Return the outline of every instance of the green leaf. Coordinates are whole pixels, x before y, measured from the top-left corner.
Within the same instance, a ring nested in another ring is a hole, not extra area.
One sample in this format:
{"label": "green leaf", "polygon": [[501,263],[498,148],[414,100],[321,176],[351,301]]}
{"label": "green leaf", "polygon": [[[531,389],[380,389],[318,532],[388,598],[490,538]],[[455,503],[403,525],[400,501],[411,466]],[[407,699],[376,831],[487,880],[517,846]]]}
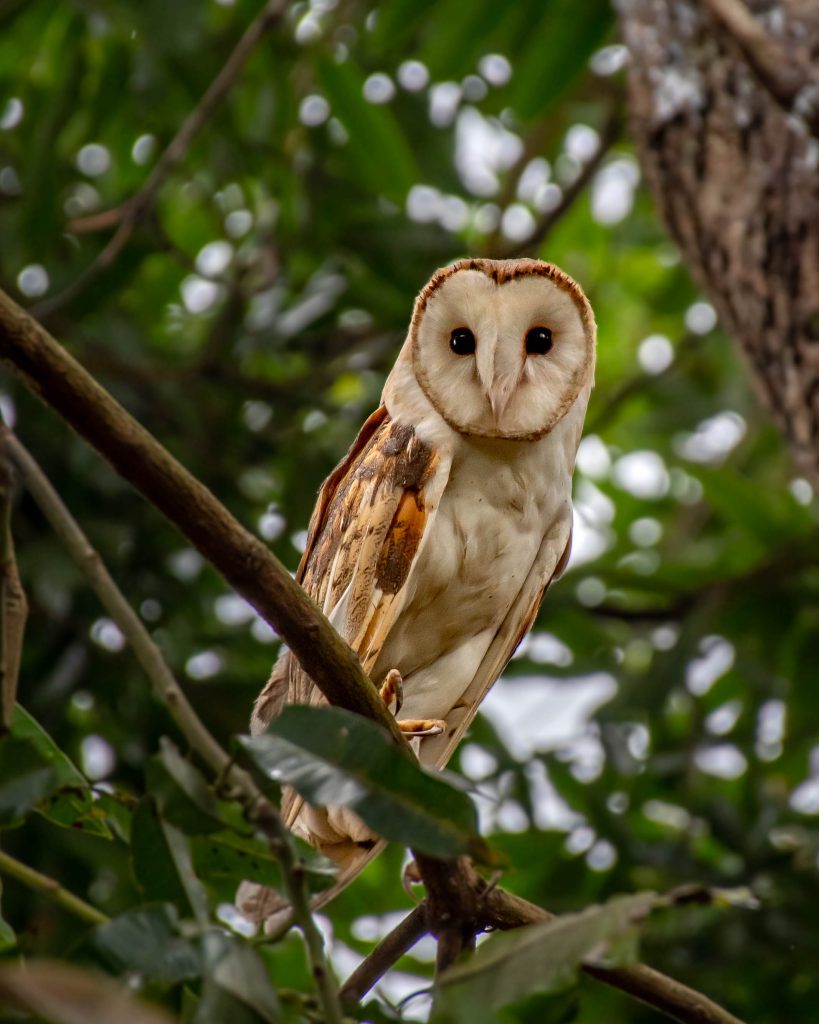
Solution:
{"label": "green leaf", "polygon": [[137,910],[127,912],[96,928],[93,933],[93,945],[117,971],[133,970],[153,981],[170,984],[199,977],[202,969],[201,955],[196,945],[178,934],[178,916],[174,907],[166,904],[144,906]]}
{"label": "green leaf", "polygon": [[403,204],[406,194],[419,177],[413,154],[397,122],[388,107],[367,102],[363,94],[364,78],[349,59],[341,64],[325,59],[319,66],[319,74],[334,115],[343,123],[349,137],[345,150],[357,178],[376,194],[385,196],[397,203]]}
{"label": "green leaf", "polygon": [[351,808],[375,831],[387,839],[415,847],[430,855],[444,858],[467,854],[486,862],[492,858],[477,830],[477,815],[468,795],[415,765],[401,753],[382,729],[362,717],[339,708],[287,707],[261,737],[241,737],[239,741],[271,778],[291,784],[305,799],[318,806],[343,806]]}
{"label": "green leaf", "polygon": [[80,968],[46,960],[28,960],[24,966],[8,966],[0,968],[0,1005],[30,1014],[57,1024],[121,1024],[171,1024],[172,1018],[163,1010],[128,995],[122,986],[103,976]]}
{"label": "green leaf", "polygon": [[181,756],[176,746],[167,737],[161,737],[159,753],[149,760],[146,767],[146,775],[149,791],[156,801],[163,818],[190,835],[207,834],[223,828],[224,824],[219,815],[219,807],[212,790],[204,776],[194,765]]}
{"label": "green leaf", "polygon": [[53,767],[60,790],[37,808],[38,812],[51,822],[65,828],[75,828],[110,839],[111,833],[107,825],[105,812],[101,807],[97,807],[88,781],[67,755],[59,748],[51,737],[23,707],[16,703],[10,731],[12,736],[30,742],[47,762]]}
{"label": "green leaf", "polygon": [[212,1022],[229,1021],[233,1024],[276,1024],[280,1018],[279,1001],[266,967],[253,947],[230,936],[214,930],[204,936],[205,978],[202,995],[194,1019],[195,1024],[208,1024]]}
{"label": "green leaf", "polygon": [[183,914],[191,914],[200,919],[206,919],[208,912],[207,897],[194,871],[187,839],[185,835],[160,816],[152,800],[147,797],[141,801],[132,821],[131,838],[132,860],[136,879],[148,899],[173,902]]}
{"label": "green leaf", "polygon": [[453,966],[442,975],[438,984],[432,1020],[436,1022],[472,1022],[493,1019],[490,1011],[532,993],[556,990],[570,983],[583,963],[622,963],[634,958],[640,926],[652,909],[668,901],[651,892],[615,897],[606,904],[590,907],[580,913],[563,915],[546,922],[490,938],[464,963]]}
{"label": "green leaf", "polygon": [[54,764],[30,742],[8,736],[0,741],[0,810],[0,827],[18,824],[38,803],[55,790],[58,784],[57,773]]}

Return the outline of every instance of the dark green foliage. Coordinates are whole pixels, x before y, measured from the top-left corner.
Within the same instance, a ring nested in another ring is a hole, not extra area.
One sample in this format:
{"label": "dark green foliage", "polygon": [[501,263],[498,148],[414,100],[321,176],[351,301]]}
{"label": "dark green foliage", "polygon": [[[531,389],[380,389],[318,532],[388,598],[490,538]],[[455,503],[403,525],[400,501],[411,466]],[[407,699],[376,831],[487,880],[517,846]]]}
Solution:
{"label": "dark green foliage", "polygon": [[[579,278],[600,324],[597,378],[575,480],[577,561],[548,595],[531,640],[512,663],[452,763],[478,795],[420,776],[393,790],[394,771],[330,755],[340,720],[327,712],[328,739],[291,715],[255,748],[336,787],[354,766],[359,796],[381,776],[372,820],[399,839],[453,851],[474,842],[473,796],[505,886],[555,912],[580,912],[619,893],[664,892],[686,882],[751,889],[760,907],[673,907],[643,926],[640,956],[758,1024],[814,1021],[818,1002],[819,794],[817,674],[819,655],[819,547],[816,502],[750,390],[745,369],[664,238],[625,135],[537,253]],[[572,179],[593,138],[624,105],[622,72],[602,76],[600,47],[617,44],[609,3],[388,0],[372,9],[353,3],[288,7],[170,175],[118,259],[45,317],[45,324],[100,381],[294,571],[317,490],[373,408],[403,338],[415,294],[437,266],[465,254],[494,254],[517,243]],[[0,848],[111,916],[97,929],[3,874],[0,959],[58,958],[128,979],[179,1021],[313,1021],[316,994],[295,932],[266,944],[234,932],[230,903],[242,878],[282,887],[277,861],[153,699],[141,669],[27,494],[20,494],[13,517],[18,563],[30,604],[16,721],[0,744]],[[36,312],[91,268],[113,231],[80,231],[75,222],[134,196],[261,6],[259,2],[6,2],[0,6],[0,286]],[[278,652],[278,641],[160,517],[30,395],[4,376],[1,404],[137,609],[205,722],[223,745],[246,730],[251,705]],[[393,845],[325,911],[333,928],[333,955],[342,976],[411,905],[400,884],[403,850]],[[585,978],[570,992],[528,995],[492,1019],[649,1024],[657,1013]],[[360,1017],[391,1021],[402,998],[432,985],[428,947],[409,953]],[[326,863],[299,848],[300,865],[313,891],[333,882]],[[431,78],[414,90],[395,83],[404,61],[422,61]],[[387,74],[395,93],[382,104],[365,98],[374,74]],[[422,814],[406,816],[408,792]]]}

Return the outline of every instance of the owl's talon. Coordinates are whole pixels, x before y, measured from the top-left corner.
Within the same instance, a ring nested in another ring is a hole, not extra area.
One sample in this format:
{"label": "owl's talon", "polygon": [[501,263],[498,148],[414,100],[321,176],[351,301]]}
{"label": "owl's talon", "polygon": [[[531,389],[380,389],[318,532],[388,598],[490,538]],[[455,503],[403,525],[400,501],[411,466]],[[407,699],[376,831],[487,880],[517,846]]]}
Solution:
{"label": "owl's talon", "polygon": [[395,716],[399,713],[404,702],[403,680],[401,674],[398,670],[393,668],[388,672],[380,689],[380,695],[385,704],[388,708],[394,699],[396,705],[395,710]]}
{"label": "owl's talon", "polygon": [[412,719],[397,722],[400,731],[411,737],[419,737],[434,736],[442,734],[446,729],[446,721],[438,719]]}
{"label": "owl's talon", "polygon": [[412,860],[406,864],[402,873],[402,887],[407,894],[413,901],[418,902],[418,895],[413,891],[412,886],[422,883],[422,879],[415,860]]}

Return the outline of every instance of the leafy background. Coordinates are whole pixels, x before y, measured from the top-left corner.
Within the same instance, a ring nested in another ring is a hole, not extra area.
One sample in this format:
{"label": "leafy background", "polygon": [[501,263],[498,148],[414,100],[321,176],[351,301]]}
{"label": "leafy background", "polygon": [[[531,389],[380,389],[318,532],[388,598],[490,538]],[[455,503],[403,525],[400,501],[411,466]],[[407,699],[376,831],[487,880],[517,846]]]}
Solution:
{"label": "leafy background", "polygon": [[[90,267],[109,236],[73,224],[132,196],[257,12],[255,2],[3,1],[0,17],[0,284],[43,321],[125,406],[294,569],[317,488],[373,407],[404,334],[413,297],[434,268],[462,255],[520,252],[540,223],[551,228],[536,251],[583,282],[599,322],[598,374],[575,478],[576,543],[573,561],[452,765],[475,784],[483,830],[510,861],[502,884],[554,911],[578,910],[611,894],[689,882],[752,889],[758,909],[690,909],[656,917],[643,941],[642,957],[757,1022],[812,1020],[818,995],[815,967],[819,791],[815,681],[819,640],[819,555],[814,497],[749,389],[748,376],[654,217],[623,123],[625,60],[607,2],[474,2],[296,3],[265,37],[116,260],[65,302],[59,296]],[[13,520],[19,563],[31,606],[19,702],[92,782],[99,797],[61,795],[84,806],[34,805],[58,783],[52,778],[25,789],[23,814],[2,784],[20,767],[20,748],[0,745],[2,847],[148,938],[154,961],[136,964],[43,898],[7,878],[2,894],[1,955],[45,954],[142,977],[146,993],[180,1013],[220,1014],[232,994],[200,984],[176,922],[229,899],[242,864],[225,833],[220,859],[176,809],[157,816],[162,770],[154,759],[164,734],[185,750],[127,648],[25,493]],[[4,377],[1,407],[89,534],[217,737],[244,731],[251,702],[276,656],[277,638],[168,525],[28,394]],[[403,851],[395,846],[330,907],[324,923],[342,977],[410,905],[399,883]],[[574,991],[517,1005],[503,1019],[653,1021],[657,1014],[586,980]],[[274,946],[234,946],[289,993],[282,1004],[297,1017],[310,981],[293,935]],[[429,985],[432,947],[427,939],[381,987],[382,1008]],[[558,219],[553,212],[604,139],[614,139],[590,181]],[[207,893],[180,884],[173,845],[183,834]],[[273,1019],[267,983],[261,981],[248,1020]],[[410,1018],[427,1014],[423,995],[401,1009]]]}

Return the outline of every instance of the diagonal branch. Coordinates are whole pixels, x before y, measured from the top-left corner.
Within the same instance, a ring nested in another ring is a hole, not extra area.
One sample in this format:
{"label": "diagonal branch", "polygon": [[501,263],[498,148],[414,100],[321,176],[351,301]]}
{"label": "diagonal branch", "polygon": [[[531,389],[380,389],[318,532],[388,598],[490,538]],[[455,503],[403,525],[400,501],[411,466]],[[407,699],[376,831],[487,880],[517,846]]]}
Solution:
{"label": "diagonal branch", "polygon": [[374,719],[388,731],[403,750],[409,751],[406,741],[353,652],[331,626],[327,619],[261,540],[249,533],[200,481],[196,479],[134,419],[32,318],[0,291],[0,359],[14,369],[28,387],[56,411],[113,465],[114,469],[157,507],[256,609],[281,636],[329,702]]}
{"label": "diagonal branch", "polygon": [[75,232],[92,231],[116,227],[116,232],[92,263],[76,280],[61,292],[37,305],[35,315],[46,318],[72,301],[105,270],[112,266],[129,241],[137,224],[149,213],[165,180],[184,157],[193,141],[237,81],[248,59],[265,34],[282,19],[287,9],[287,0],[269,0],[247,28],[225,63],[208,87],[197,105],[188,115],[171,141],[162,153],[141,189],[119,207],[71,223],[68,229]]}
{"label": "diagonal branch", "polygon": [[570,210],[600,168],[606,156],[619,139],[623,128],[623,120],[619,110],[611,113],[600,137],[598,148],[592,157],[583,165],[574,181],[565,188],[557,205],[543,215],[526,238],[521,241],[512,243],[497,258],[509,258],[535,255],[554,227]]}
{"label": "diagonal branch", "polygon": [[339,993],[342,1002],[359,1002],[394,965],[405,954],[427,933],[427,904],[423,902],[415,907],[375,948],[354,971],[343,985]]}
{"label": "diagonal branch", "polygon": [[12,878],[31,889],[44,895],[63,909],[91,925],[101,925],[109,920],[106,915],[63,887],[54,879],[33,869],[5,852],[0,851],[0,873]]}
{"label": "diagonal branch", "polygon": [[809,53],[804,59],[798,54],[789,51],[757,21],[743,0],[705,0],[705,5],[731,35],[754,73],[776,102],[786,113],[802,117],[814,137],[819,138],[819,70],[811,62]]}

